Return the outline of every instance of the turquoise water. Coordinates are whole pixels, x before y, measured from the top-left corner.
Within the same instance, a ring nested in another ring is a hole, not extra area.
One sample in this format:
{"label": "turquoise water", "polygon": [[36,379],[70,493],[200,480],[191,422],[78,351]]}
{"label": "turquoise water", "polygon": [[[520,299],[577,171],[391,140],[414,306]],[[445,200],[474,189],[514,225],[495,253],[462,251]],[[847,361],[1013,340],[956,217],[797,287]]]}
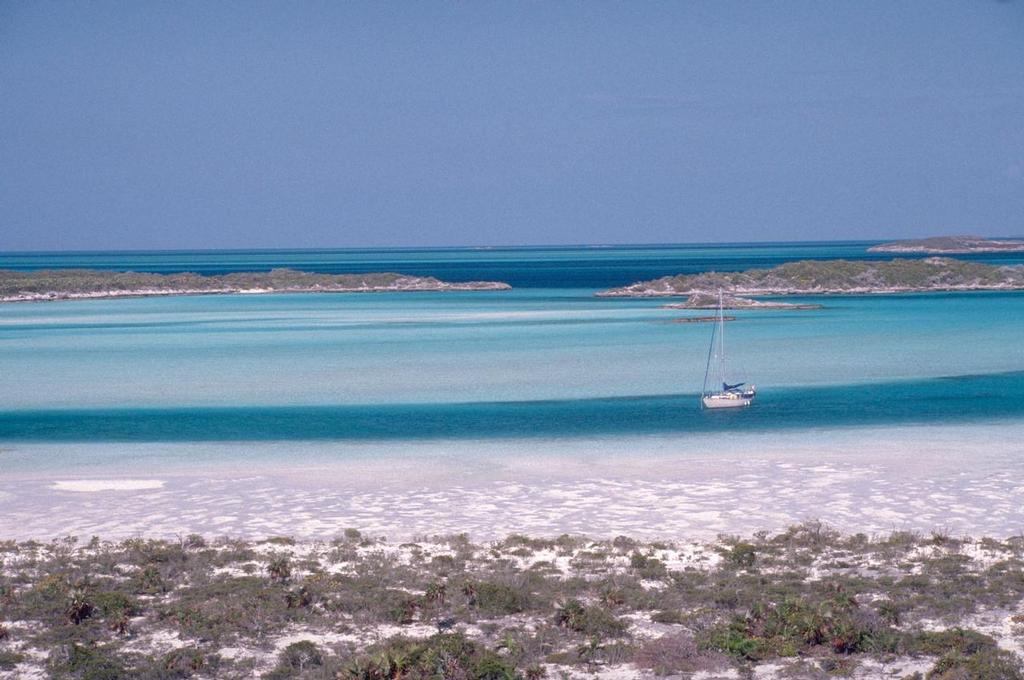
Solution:
{"label": "turquoise water", "polygon": [[0,255],[0,267],[106,266],[131,269],[219,271],[287,266],[325,271],[390,270],[455,278],[483,278],[527,282],[511,292],[232,296],[125,299],[0,306],[0,445],[32,442],[375,441],[432,439],[565,438],[786,430],[820,436],[822,428],[1020,422],[1024,419],[1024,293],[979,293],[819,298],[820,311],[742,311],[727,328],[730,355],[740,377],[756,383],[761,394],[755,407],[739,413],[701,413],[696,405],[711,328],[707,324],[672,322],[695,313],[661,309],[659,300],[609,300],[592,296],[599,287],[680,271],[768,266],[788,259],[864,256],[865,243],[573,249],[70,254]]}

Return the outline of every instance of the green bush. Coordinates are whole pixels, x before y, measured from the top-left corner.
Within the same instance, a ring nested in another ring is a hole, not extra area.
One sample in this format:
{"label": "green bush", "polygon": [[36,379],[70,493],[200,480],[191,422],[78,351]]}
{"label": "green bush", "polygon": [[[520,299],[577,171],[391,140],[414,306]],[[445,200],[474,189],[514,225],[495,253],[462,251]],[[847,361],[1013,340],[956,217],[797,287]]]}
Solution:
{"label": "green bush", "polygon": [[1019,658],[1008,652],[995,648],[989,648],[968,656],[957,653],[952,653],[941,658],[927,674],[928,680],[1024,680],[1024,672]]}
{"label": "green bush", "polygon": [[753,544],[740,541],[724,552],[725,562],[729,565],[736,568],[749,568],[755,565],[757,554],[757,548]]}
{"label": "green bush", "polygon": [[717,627],[703,633],[699,641],[702,648],[721,652],[742,660],[758,661],[765,655],[761,641],[748,635],[744,619],[736,619],[727,627]]}
{"label": "green bush", "polygon": [[109,619],[125,616],[134,616],[138,614],[139,608],[137,601],[124,593],[113,591],[100,591],[92,594],[90,599],[93,605],[100,615]]}
{"label": "green bush", "polygon": [[203,640],[219,641],[235,636],[249,636],[259,639],[304,616],[305,609],[289,608],[287,599],[280,587],[268,583],[264,578],[246,577],[221,577],[207,583],[178,590],[172,602],[158,609],[158,618],[174,621],[183,635]]}
{"label": "green bush", "polygon": [[182,547],[187,550],[199,550],[207,547],[206,541],[201,534],[191,533],[182,541]]}
{"label": "green bush", "polygon": [[664,563],[660,560],[653,557],[645,556],[638,552],[634,552],[631,556],[630,561],[630,565],[637,573],[641,578],[655,580],[663,578],[667,575],[667,570]]}
{"label": "green bush", "polygon": [[940,656],[953,653],[965,656],[973,655],[982,651],[996,648],[996,642],[993,638],[973,630],[957,628],[947,630],[922,632],[912,637],[912,651],[931,656]]}
{"label": "green bush", "polygon": [[353,661],[345,670],[345,677],[355,680],[390,680],[397,678],[463,678],[469,680],[516,680],[520,677],[513,665],[494,652],[474,643],[458,633],[436,634],[423,641],[414,641],[403,638],[393,638],[371,649],[369,653]]}
{"label": "green bush", "polygon": [[220,664],[220,655],[205,653],[198,648],[182,647],[174,650],[152,661],[151,666],[137,676],[146,680],[174,680],[190,678],[197,674],[216,677]]}
{"label": "green bush", "polygon": [[0,670],[6,671],[15,670],[16,665],[24,661],[25,657],[21,654],[11,651],[0,651]]}
{"label": "green bush", "polygon": [[288,556],[278,555],[273,557],[266,567],[269,577],[273,582],[284,583],[290,578],[292,573],[290,561]]}
{"label": "green bush", "polygon": [[634,654],[633,661],[640,668],[649,669],[657,676],[695,673],[701,671],[715,671],[725,665],[724,659],[721,655],[700,650],[689,633],[677,633],[646,641]]}
{"label": "green bush", "polygon": [[268,680],[283,680],[287,678],[295,677],[310,669],[322,667],[324,661],[323,656],[317,646],[312,641],[304,640],[289,645],[279,654],[277,667],[264,677]]}
{"label": "green bush", "polygon": [[492,616],[500,616],[519,613],[529,608],[530,601],[528,593],[521,589],[503,583],[484,581],[478,581],[466,584],[464,591],[471,605],[476,608],[482,613]]}
{"label": "green bush", "polygon": [[56,676],[68,675],[79,680],[118,680],[131,677],[123,662],[108,649],[100,646],[86,645],[73,643],[49,659]]}
{"label": "green bush", "polygon": [[599,638],[623,635],[626,629],[626,625],[605,609],[597,606],[584,606],[579,600],[572,599],[556,610],[555,625],[566,628],[572,631]]}
{"label": "green bush", "polygon": [[155,595],[167,592],[168,588],[158,569],[151,565],[139,570],[133,574],[130,580],[130,586],[133,592],[140,594]]}
{"label": "green bush", "polygon": [[416,613],[420,606],[418,599],[410,596],[401,591],[388,591],[386,595],[386,600],[388,603],[388,618],[392,621],[400,625],[407,625],[412,623],[415,619]]}
{"label": "green bush", "polygon": [[753,606],[747,615],[735,617],[727,626],[714,628],[703,639],[704,646],[741,658],[752,660],[794,655],[818,647],[825,647],[836,653],[847,654],[861,652],[893,652],[898,648],[901,637],[896,631],[876,618],[872,613],[858,607],[854,599],[840,593],[819,601],[791,597],[779,603],[759,603]]}

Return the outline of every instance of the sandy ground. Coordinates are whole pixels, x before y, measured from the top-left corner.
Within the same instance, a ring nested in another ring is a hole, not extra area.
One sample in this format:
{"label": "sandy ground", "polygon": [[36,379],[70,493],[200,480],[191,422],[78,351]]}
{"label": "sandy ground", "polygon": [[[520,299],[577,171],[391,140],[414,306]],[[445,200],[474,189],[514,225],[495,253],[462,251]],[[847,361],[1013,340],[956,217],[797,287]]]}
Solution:
{"label": "sandy ground", "polygon": [[822,519],[843,531],[873,533],[902,529],[980,536],[1013,536],[1024,530],[1024,442],[992,436],[971,444],[933,435],[922,431],[915,441],[927,443],[908,451],[905,439],[888,442],[853,435],[796,450],[783,438],[776,442],[735,439],[722,451],[674,453],[664,441],[655,456],[650,447],[610,455],[607,450],[578,443],[563,456],[531,455],[527,443],[478,453],[468,443],[406,456],[318,457],[299,452],[289,457],[286,443],[275,459],[260,456],[248,464],[220,463],[209,456],[193,468],[162,465],[147,458],[148,453],[118,466],[67,465],[0,477],[0,536],[21,539],[61,536],[154,537],[196,533],[250,537],[284,534],[307,539],[333,537],[348,526],[393,539],[467,531],[475,540],[491,540],[516,531],[540,536],[573,533],[605,538],[623,534],[638,538],[708,538],[723,533],[748,534],[761,530],[775,531],[807,519]]}

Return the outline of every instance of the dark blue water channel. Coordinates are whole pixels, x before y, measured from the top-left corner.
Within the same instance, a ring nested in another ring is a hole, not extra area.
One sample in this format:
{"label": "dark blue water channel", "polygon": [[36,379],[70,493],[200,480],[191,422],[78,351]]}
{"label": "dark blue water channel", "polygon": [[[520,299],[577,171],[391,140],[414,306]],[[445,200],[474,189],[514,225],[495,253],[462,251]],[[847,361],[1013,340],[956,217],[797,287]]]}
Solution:
{"label": "dark blue water channel", "polygon": [[[669,275],[767,268],[800,259],[892,259],[892,254],[866,252],[876,242],[798,242],[664,245],[473,248],[172,251],[21,253],[0,253],[0,269],[22,270],[83,268],[161,273],[195,272],[209,276],[242,271],[266,271],[280,267],[319,273],[395,272],[420,276],[434,276],[448,281],[494,280],[525,288],[606,288]],[[994,264],[1024,263],[1024,253],[984,253],[959,257]],[[905,255],[899,257],[924,257],[928,255]]]}
{"label": "dark blue water channel", "polygon": [[628,434],[707,433],[722,429],[733,431],[764,431],[870,425],[954,423],[1024,417],[1024,371],[991,375],[961,376],[902,382],[778,389],[763,392],[751,408],[728,411],[700,411],[696,394],[549,401],[281,407],[112,409],[13,411],[0,413],[0,441],[130,442],[346,440],[350,441],[602,436]]}

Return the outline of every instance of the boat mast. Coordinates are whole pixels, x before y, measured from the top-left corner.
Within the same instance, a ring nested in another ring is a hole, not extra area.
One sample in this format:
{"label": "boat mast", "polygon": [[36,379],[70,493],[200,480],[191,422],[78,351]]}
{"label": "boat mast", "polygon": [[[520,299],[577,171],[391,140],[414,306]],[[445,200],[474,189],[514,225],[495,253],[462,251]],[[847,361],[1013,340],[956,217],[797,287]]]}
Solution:
{"label": "boat mast", "polygon": [[712,324],[712,337],[709,348],[703,384],[701,394],[701,408],[704,409],[704,397],[708,394],[707,383],[710,372],[710,367],[714,353],[716,336],[716,325]]}
{"label": "boat mast", "polygon": [[720,381],[724,386],[726,383],[725,366],[724,324],[723,301],[723,296],[722,289],[719,289],[719,306],[718,310],[719,320],[719,351],[718,355],[719,361]]}

